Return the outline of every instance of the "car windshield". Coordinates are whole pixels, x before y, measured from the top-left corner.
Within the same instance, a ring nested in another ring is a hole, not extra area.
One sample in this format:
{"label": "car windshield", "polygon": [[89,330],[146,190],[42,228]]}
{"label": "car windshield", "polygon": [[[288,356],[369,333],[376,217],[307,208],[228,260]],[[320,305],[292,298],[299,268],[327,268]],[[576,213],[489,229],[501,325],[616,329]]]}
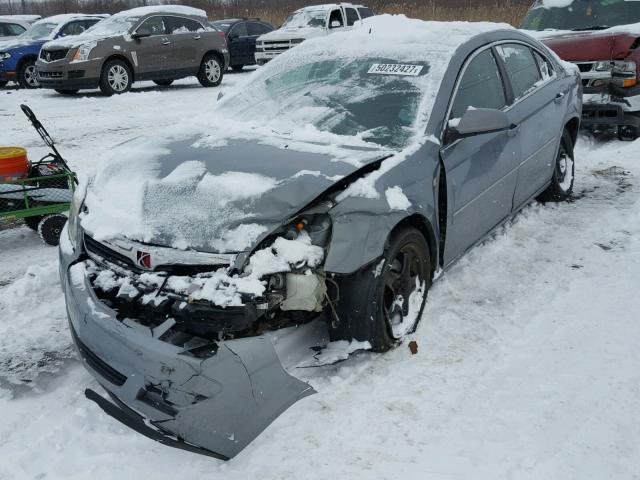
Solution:
{"label": "car windshield", "polygon": [[222,31],[226,33],[227,33],[231,25],[231,23],[223,21],[215,21],[217,22],[212,22],[213,26]]}
{"label": "car windshield", "polygon": [[282,27],[291,28],[298,28],[311,27],[322,28],[325,26],[326,12],[323,10],[317,10],[313,11],[302,11],[296,12],[287,18]]}
{"label": "car windshield", "polygon": [[574,0],[570,5],[563,7],[549,7],[539,4],[530,10],[523,22],[521,28],[529,30],[575,30],[573,31],[603,29],[615,26],[636,23],[640,22],[640,1],[616,0]]}
{"label": "car windshield", "polygon": [[294,129],[302,125],[312,125],[319,130],[342,136],[351,136],[357,139],[395,149],[404,149],[413,133],[423,93],[420,78],[428,74],[430,65],[422,61],[409,61],[399,64],[397,59],[383,58],[325,58],[301,64],[288,65],[287,69],[278,69],[276,73],[256,76],[251,86],[222,103],[220,108],[226,115],[241,121],[249,118],[256,122],[271,126],[276,130]]}
{"label": "car windshield", "polygon": [[114,15],[99,22],[82,34],[84,35],[107,36],[114,36],[126,34],[132,26],[133,26],[139,21],[140,17],[127,17],[118,15]]}
{"label": "car windshield", "polygon": [[20,39],[29,40],[43,40],[49,38],[54,30],[58,25],[57,23],[48,22],[46,23],[38,23],[34,25],[19,36]]}

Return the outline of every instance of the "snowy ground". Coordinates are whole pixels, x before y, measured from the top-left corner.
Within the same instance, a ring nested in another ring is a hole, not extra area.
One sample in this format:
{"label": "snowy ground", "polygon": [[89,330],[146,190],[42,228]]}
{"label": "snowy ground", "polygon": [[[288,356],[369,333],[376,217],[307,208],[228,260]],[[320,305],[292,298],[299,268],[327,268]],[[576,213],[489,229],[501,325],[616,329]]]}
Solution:
{"label": "snowy ground", "polygon": [[[226,463],[163,447],[120,426],[82,396],[83,389],[97,385],[74,358],[57,278],[55,249],[46,247],[26,227],[0,231],[0,474],[0,479],[104,479],[245,478],[542,479],[640,479],[640,295],[640,143],[598,143],[582,138],[577,150],[578,178],[576,201],[555,206],[532,205],[448,272],[434,285],[421,326],[413,337],[420,352],[413,356],[405,345],[385,355],[361,353],[340,364],[318,370],[311,381],[319,393],[296,404],[233,461]],[[65,98],[49,92],[0,91],[0,143],[23,144],[34,154],[45,152],[17,106],[26,101],[60,142],[60,148],[81,175],[97,167],[102,151],[134,135],[156,136],[163,126],[212,106],[218,90],[201,89],[194,81],[183,81],[166,91],[148,86],[120,97]],[[228,74],[223,83],[227,89],[249,74]]]}

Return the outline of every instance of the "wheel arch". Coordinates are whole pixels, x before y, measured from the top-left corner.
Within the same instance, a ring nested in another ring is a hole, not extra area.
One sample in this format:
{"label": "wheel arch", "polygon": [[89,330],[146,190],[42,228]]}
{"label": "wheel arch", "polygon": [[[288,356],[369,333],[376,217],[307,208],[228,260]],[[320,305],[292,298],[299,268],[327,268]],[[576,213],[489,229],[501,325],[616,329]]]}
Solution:
{"label": "wheel arch", "polygon": [[570,134],[573,146],[575,145],[577,140],[580,124],[580,119],[577,117],[573,117],[567,121],[564,127]]}
{"label": "wheel arch", "polygon": [[102,71],[104,67],[109,61],[114,60],[118,60],[122,61],[127,64],[131,72],[132,76],[132,83],[136,81],[136,75],[135,68],[132,64],[130,60],[124,55],[115,53],[108,56],[104,59],[100,67],[100,73],[102,76]]}
{"label": "wheel arch", "polygon": [[415,213],[406,217],[396,224],[390,232],[385,243],[385,250],[389,245],[390,240],[396,233],[407,227],[413,227],[421,233],[425,239],[429,248],[431,269],[431,273],[432,277],[438,266],[438,248],[439,246],[435,235],[435,231],[427,218],[423,215],[419,213]]}
{"label": "wheel arch", "polygon": [[225,70],[226,64],[225,66],[225,61],[224,57],[220,51],[213,49],[207,51],[202,55],[200,64],[202,64],[203,60],[207,57],[206,56],[211,54],[216,56],[220,62],[222,66],[222,69]]}
{"label": "wheel arch", "polygon": [[32,60],[37,61],[38,56],[35,54],[30,53],[23,56],[19,59],[16,65],[16,71],[19,71],[22,67],[28,60]]}

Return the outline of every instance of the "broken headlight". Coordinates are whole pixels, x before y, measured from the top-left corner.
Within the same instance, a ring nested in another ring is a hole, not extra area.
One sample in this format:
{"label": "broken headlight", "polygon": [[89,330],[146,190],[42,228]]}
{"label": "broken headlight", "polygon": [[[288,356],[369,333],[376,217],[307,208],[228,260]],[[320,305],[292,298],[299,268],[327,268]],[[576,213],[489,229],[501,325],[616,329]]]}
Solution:
{"label": "broken headlight", "polygon": [[331,236],[332,226],[331,218],[327,212],[335,205],[330,201],[325,201],[305,211],[292,219],[285,228],[284,237],[289,240],[295,240],[303,231],[310,236],[313,245],[319,246],[324,248],[327,247]]}
{"label": "broken headlight", "polygon": [[85,198],[84,192],[76,191],[71,202],[69,211],[68,224],[68,233],[69,239],[75,250],[76,246],[76,242],[78,238],[79,232],[79,226],[80,220],[79,218],[80,212],[84,204],[84,196]]}

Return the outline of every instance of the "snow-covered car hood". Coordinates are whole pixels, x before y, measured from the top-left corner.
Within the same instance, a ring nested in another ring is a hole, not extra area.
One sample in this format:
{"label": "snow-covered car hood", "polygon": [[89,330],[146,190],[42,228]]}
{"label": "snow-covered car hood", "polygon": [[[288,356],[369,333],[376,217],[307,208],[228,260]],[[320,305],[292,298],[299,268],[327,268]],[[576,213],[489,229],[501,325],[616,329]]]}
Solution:
{"label": "snow-covered car hood", "polygon": [[0,42],[0,51],[7,51],[26,47],[30,47],[43,41],[38,40],[31,40],[29,41],[19,40],[19,36],[18,38],[12,40],[4,41]]}
{"label": "snow-covered car hood", "polygon": [[328,29],[320,28],[306,27],[308,28],[284,28],[272,31],[259,37],[259,41],[269,41],[288,40],[301,38],[306,39],[323,36],[328,34]]}
{"label": "snow-covered car hood", "polygon": [[110,36],[106,35],[92,35],[83,34],[75,36],[70,36],[50,41],[43,45],[43,48],[53,49],[56,48],[76,48],[81,46],[87,44],[95,43],[105,39],[110,38]]}
{"label": "snow-covered car hood", "polygon": [[[201,145],[200,138],[190,138],[161,146],[137,140],[121,146],[118,155],[119,159],[111,162],[95,177],[87,191],[85,202],[86,210],[81,216],[81,226],[97,240],[124,238],[156,245],[218,253],[248,251],[257,242],[307,205],[337,182],[368,164],[389,156],[389,151],[342,146],[340,155],[335,156],[336,146],[331,147],[332,154],[293,150],[285,138],[279,146],[250,141],[234,141],[222,146]],[[322,146],[314,145],[315,152],[322,152]],[[351,154],[350,160],[343,160]]]}

